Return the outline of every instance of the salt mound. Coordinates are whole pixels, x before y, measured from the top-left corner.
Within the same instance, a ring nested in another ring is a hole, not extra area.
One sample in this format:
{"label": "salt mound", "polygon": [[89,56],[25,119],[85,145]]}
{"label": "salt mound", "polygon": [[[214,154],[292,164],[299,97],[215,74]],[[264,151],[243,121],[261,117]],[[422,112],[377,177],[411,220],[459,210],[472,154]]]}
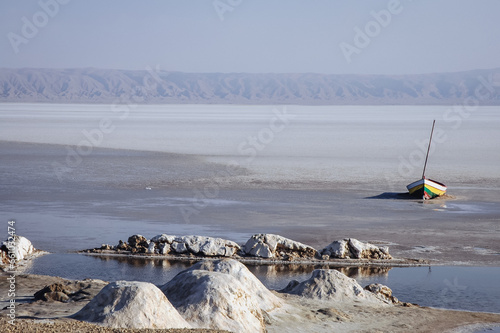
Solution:
{"label": "salt mound", "polygon": [[294,258],[314,258],[317,253],[317,250],[305,244],[274,234],[255,234],[247,241],[244,247],[244,252],[248,255],[266,258],[275,258],[291,260]]}
{"label": "salt mound", "polygon": [[71,317],[75,319],[99,324],[115,328],[149,328],[156,329],[179,328],[187,328],[191,327],[181,316],[165,296],[160,289],[151,283],[130,281],[117,281],[107,285],[84,307],[79,312]]}
{"label": "salt mound", "polygon": [[190,254],[206,256],[221,256],[230,257],[234,255],[240,250],[240,246],[236,243],[232,241],[219,238],[192,235],[179,237],[173,235],[162,234],[154,236],[150,241],[141,235],[133,235],[128,238],[128,243],[120,240],[118,245],[112,246],[104,244],[102,247],[94,250],[110,250],[129,251],[133,254],[138,253],[159,254],[163,255],[170,254]]}
{"label": "salt mound", "polygon": [[200,270],[217,272],[231,275],[237,279],[244,287],[247,291],[251,291],[257,300],[260,308],[265,311],[270,311],[282,305],[282,301],[266,288],[256,276],[250,272],[245,265],[233,259],[222,259],[222,260],[198,262],[187,270]]}
{"label": "salt mound", "polygon": [[[240,263],[231,259],[214,262],[204,262],[197,264],[193,267],[180,273],[173,279],[160,288],[185,319],[195,327],[227,330],[235,332],[266,332],[262,308],[270,309],[280,305],[279,300],[259,282],[250,277],[251,273]],[[265,300],[266,296],[270,299]]]}
{"label": "salt mound", "polygon": [[[33,246],[31,242],[26,238],[22,236],[15,235],[2,243],[0,253],[3,264],[10,262],[9,258],[19,261],[26,259],[37,251]],[[13,258],[8,255],[10,254]]]}
{"label": "salt mound", "polygon": [[[173,252],[183,253],[188,252],[205,256],[224,256],[229,257],[234,255],[240,248],[238,244],[232,241],[223,239],[203,236],[183,236],[181,237],[176,237],[170,246]],[[180,248],[180,250],[176,250]]]}
{"label": "salt mound", "polygon": [[287,287],[280,292],[288,293],[319,300],[352,301],[365,301],[377,303],[383,303],[371,293],[364,291],[362,287],[353,279],[336,270],[327,270],[319,269],[313,271],[311,278],[303,282],[291,281]]}
{"label": "salt mound", "polygon": [[417,306],[417,305],[409,303],[399,301],[394,295],[393,297],[392,291],[389,287],[381,284],[376,283],[372,283],[374,284],[366,285],[364,289],[372,293],[378,298],[382,301],[388,304],[401,305],[409,307],[410,306]]}
{"label": "salt mound", "polygon": [[350,259],[392,259],[392,257],[389,253],[389,248],[384,246],[380,247],[369,243],[365,243],[353,238],[352,238],[335,241],[324,248],[321,252],[322,257],[326,259],[333,258]]}

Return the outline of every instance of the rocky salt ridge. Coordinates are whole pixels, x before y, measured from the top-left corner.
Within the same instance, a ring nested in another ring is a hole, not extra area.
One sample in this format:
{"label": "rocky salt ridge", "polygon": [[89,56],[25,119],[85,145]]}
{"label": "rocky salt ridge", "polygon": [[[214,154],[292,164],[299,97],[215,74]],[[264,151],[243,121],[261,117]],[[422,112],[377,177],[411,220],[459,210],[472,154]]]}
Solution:
{"label": "rocky salt ridge", "polygon": [[163,234],[152,237],[150,240],[141,235],[134,235],[129,237],[127,242],[119,241],[118,245],[114,246],[103,244],[100,248],[89,250],[91,252],[97,252],[100,250],[113,250],[119,252],[128,252],[132,254],[157,254],[161,255],[172,254],[189,254],[202,256],[219,257],[229,257],[234,255],[240,250],[240,246],[236,243],[232,241],[223,239],[203,236],[177,236]]}
{"label": "rocky salt ridge", "polygon": [[401,265],[419,265],[428,264],[428,261],[413,259],[395,259],[390,255],[388,246],[378,246],[351,238],[334,241],[319,251],[308,245],[274,234],[253,234],[245,244],[240,245],[230,240],[204,236],[180,236],[161,234],[148,239],[141,235],[134,235],[128,238],[127,242],[120,241],[116,246],[103,243],[102,247],[80,251],[84,253],[102,255],[127,255],[160,256],[168,258],[183,259],[218,258],[227,257],[246,262],[269,262],[322,263],[334,262],[338,264],[353,264],[357,265],[371,263],[394,266]]}

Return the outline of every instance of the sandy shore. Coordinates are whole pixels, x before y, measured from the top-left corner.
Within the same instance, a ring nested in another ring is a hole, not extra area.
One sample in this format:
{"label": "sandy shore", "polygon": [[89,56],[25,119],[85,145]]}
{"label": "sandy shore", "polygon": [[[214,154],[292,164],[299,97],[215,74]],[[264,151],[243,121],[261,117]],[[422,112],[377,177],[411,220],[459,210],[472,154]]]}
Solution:
{"label": "sandy shore", "polygon": [[92,333],[96,332],[101,333],[145,333],[152,332],[179,333],[210,333],[227,332],[227,331],[203,329],[116,329],[95,325],[88,323],[70,319],[53,319],[49,320],[29,319],[19,319],[14,326],[8,323],[7,320],[2,319],[0,322],[0,331],[7,333],[14,333],[37,332],[43,333],[56,332],[71,332]]}
{"label": "sandy shore", "polygon": [[[500,325],[500,314],[465,312],[419,307],[387,306],[382,307],[370,305],[345,302],[331,302],[306,299],[293,295],[274,293],[285,301],[287,305],[283,308],[269,313],[265,323],[269,332],[330,332],[334,331],[355,332],[472,332],[472,328],[476,329],[494,324]],[[215,330],[121,330],[105,328],[67,318],[81,309],[106,283],[102,281],[94,280],[79,281],[91,286],[85,290],[90,294],[83,300],[67,303],[52,301],[34,301],[33,294],[47,285],[54,283],[76,283],[58,277],[34,275],[19,275],[16,279],[17,305],[15,327],[8,323],[5,309],[1,310],[0,331],[5,332],[67,332],[71,331],[86,332],[195,332],[222,332]],[[2,273],[0,283],[0,290],[6,290],[6,274]],[[6,304],[6,297],[2,295],[1,304]]]}
{"label": "sandy shore", "polygon": [[[0,331],[16,333],[29,332],[121,332],[129,333],[138,332],[168,332],[172,333],[185,332],[198,332],[202,333],[215,332],[224,332],[217,330],[208,330],[202,329],[196,330],[178,329],[161,330],[113,329],[71,319],[67,317],[77,312],[95,296],[108,282],[97,280],[74,281],[52,276],[36,275],[16,275],[16,302],[17,300],[15,326],[11,325],[8,321],[12,319],[7,317],[8,310],[2,308],[8,305],[7,295],[0,296],[0,302],[2,309],[0,312]],[[54,301],[34,301],[34,293],[47,286],[56,283],[81,283],[88,287],[84,290],[89,294],[84,299],[79,301],[66,303]],[[3,271],[0,275],[0,290],[8,290],[7,274]]]}

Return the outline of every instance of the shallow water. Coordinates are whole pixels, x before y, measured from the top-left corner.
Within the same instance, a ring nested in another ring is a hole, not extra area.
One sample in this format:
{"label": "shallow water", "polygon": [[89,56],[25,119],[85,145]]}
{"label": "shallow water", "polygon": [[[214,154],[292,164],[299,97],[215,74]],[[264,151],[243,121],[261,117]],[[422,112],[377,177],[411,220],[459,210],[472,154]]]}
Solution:
{"label": "shallow water", "polygon": [[[435,267],[375,268],[360,267],[346,268],[335,268],[357,280],[363,287],[371,283],[380,283],[389,286],[393,291],[394,296],[402,301],[414,303],[424,306],[462,310],[500,313],[500,290],[496,287],[500,273],[500,267],[471,267],[449,266],[433,266]],[[165,284],[181,271],[191,266],[193,262],[119,257],[100,257],[77,254],[50,254],[37,259],[26,269],[25,273],[50,275],[73,279],[96,278],[110,281],[121,280],[147,281],[159,285]],[[250,270],[258,277],[267,288],[275,290],[283,289],[293,279],[300,281],[308,279],[314,269],[319,267],[300,265],[246,265]]]}
{"label": "shallow water", "polygon": [[496,326],[498,327],[494,327],[485,329],[478,330],[474,332],[476,333],[500,333],[500,326]]}
{"label": "shallow water", "polygon": [[436,118],[436,133],[428,167],[428,177],[445,182],[469,182],[487,178],[500,180],[500,155],[492,153],[498,150],[500,117],[497,107],[479,107],[465,117],[460,117],[447,106],[264,106],[216,105],[139,105],[124,111],[115,105],[28,104],[0,103],[0,140],[77,145],[89,139],[83,132],[91,133],[98,130],[101,119],[108,119],[113,129],[100,137],[96,146],[101,147],[144,150],[207,156],[212,160],[225,163],[233,159],[258,173],[281,179],[296,179],[377,182],[393,182],[394,186],[407,177],[412,181],[420,177],[431,123]]}
{"label": "shallow water", "polygon": [[[103,243],[115,244],[137,233],[149,238],[160,233],[179,235],[193,234],[220,237],[243,243],[254,233],[277,233],[321,249],[334,240],[350,237],[387,244],[395,256],[435,258],[472,264],[500,265],[500,157],[498,153],[500,114],[496,107],[480,107],[459,123],[443,119],[449,108],[441,106],[346,106],[324,107],[294,106],[236,106],[200,105],[136,106],[127,116],[108,105],[0,104],[0,221],[16,220],[16,233],[30,239],[37,248],[55,253],[35,260],[30,269],[33,273],[59,275],[70,278],[135,279],[163,283],[185,267],[185,263],[107,260],[66,253],[99,246]],[[498,283],[487,276],[500,276],[496,267],[435,267],[429,275],[427,268],[392,269],[388,275],[356,276],[365,284],[375,280],[388,284],[402,300],[433,306],[499,312],[498,305],[488,294],[500,299]],[[394,193],[405,192],[405,185],[421,177],[422,157],[433,118],[447,139],[437,140],[428,167],[428,176],[446,183],[455,199],[422,203],[414,200],[400,200]],[[250,267],[270,288],[281,289],[293,278],[306,279],[311,269],[270,268]],[[83,133],[95,132],[101,119],[109,119],[115,127],[78,162],[70,152],[88,137]],[[227,163],[235,162],[241,166],[228,181],[213,180],[222,173],[227,172]],[[271,121],[284,112],[293,116],[282,123]],[[196,211],[187,218],[182,211],[187,209]],[[62,176],[54,165],[66,167]],[[251,138],[258,139],[257,145],[252,147]],[[0,228],[4,236],[8,228]]]}
{"label": "shallow water", "polygon": [[[193,191],[180,189],[154,190],[123,190],[119,189],[81,188],[77,191],[52,195],[48,201],[42,187],[30,186],[33,191],[13,198],[6,194],[0,203],[0,219],[16,219],[17,233],[31,240],[36,248],[52,252],[76,251],[108,244],[116,245],[120,239],[126,241],[132,234],[140,234],[150,238],[158,234],[185,235],[191,234],[220,237],[244,244],[253,233],[275,233],[303,242],[320,249],[334,240],[346,237],[383,241],[396,251],[395,243],[424,247],[430,245],[411,238],[397,230],[433,233],[439,236],[443,232],[450,233],[449,229],[467,232],[472,228],[476,234],[491,238],[497,235],[494,230],[500,223],[496,217],[500,215],[500,205],[470,201],[465,204],[458,202],[437,203],[423,205],[417,201],[366,199],[366,190],[336,191],[258,190],[220,190],[216,199],[204,198],[202,208],[185,220],[182,214],[183,210],[200,207],[194,198]],[[500,250],[491,246],[487,241],[480,243],[476,241],[471,250],[476,252],[485,248],[475,260],[491,258],[498,261]],[[411,253],[401,253],[407,256],[416,256]],[[428,223],[437,219],[440,223]]]}

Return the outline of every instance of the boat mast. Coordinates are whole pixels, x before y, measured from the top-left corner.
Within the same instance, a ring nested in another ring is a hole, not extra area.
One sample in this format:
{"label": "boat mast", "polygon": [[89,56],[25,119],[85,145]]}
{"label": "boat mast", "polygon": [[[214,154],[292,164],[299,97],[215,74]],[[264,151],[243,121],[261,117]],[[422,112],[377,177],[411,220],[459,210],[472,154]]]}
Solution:
{"label": "boat mast", "polygon": [[422,179],[426,178],[425,177],[425,172],[428,159],[430,149],[432,138],[435,122],[435,120],[434,119],[431,132],[430,137],[428,148],[425,161],[423,170]]}

